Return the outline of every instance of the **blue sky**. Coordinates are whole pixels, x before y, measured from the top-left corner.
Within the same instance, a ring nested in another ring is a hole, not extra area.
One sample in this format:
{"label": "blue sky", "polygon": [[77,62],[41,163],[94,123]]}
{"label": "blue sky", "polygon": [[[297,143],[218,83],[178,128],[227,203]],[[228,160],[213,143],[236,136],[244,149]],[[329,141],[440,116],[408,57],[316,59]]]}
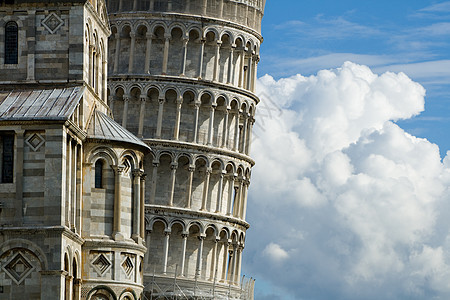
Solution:
{"label": "blue sky", "polygon": [[378,0],[355,1],[351,0],[338,1],[326,0],[311,1],[285,0],[267,0],[263,23],[263,35],[265,40],[261,52],[262,59],[259,65],[259,76],[269,74],[276,78],[285,77],[299,73],[303,75],[315,74],[318,70],[338,67],[346,60],[366,65],[379,73],[385,71],[405,72],[409,77],[423,85],[427,91],[425,112],[411,120],[400,122],[403,128],[420,137],[425,137],[440,146],[443,155],[450,147],[450,108],[450,1],[398,0],[394,1]]}
{"label": "blue sky", "polygon": [[258,93],[262,101],[258,109],[252,152],[257,164],[253,171],[249,198],[248,221],[252,226],[248,232],[243,269],[244,273],[257,278],[255,299],[286,299],[307,300],[330,299],[450,299],[450,157],[446,154],[450,146],[450,1],[384,1],[329,1],[267,0],[263,29],[264,40],[259,67]]}

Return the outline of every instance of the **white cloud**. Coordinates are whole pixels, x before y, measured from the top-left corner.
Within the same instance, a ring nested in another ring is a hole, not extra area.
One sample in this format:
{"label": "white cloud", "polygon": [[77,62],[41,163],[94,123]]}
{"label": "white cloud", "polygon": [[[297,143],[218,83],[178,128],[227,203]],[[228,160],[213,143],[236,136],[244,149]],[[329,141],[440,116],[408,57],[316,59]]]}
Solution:
{"label": "white cloud", "polygon": [[[257,138],[253,144],[253,155],[257,162],[253,174],[249,208],[249,221],[254,224],[248,235],[247,250],[254,258],[248,268],[274,285],[285,289],[300,299],[445,299],[450,298],[450,289],[447,283],[450,276],[450,242],[447,242],[449,212],[450,157],[441,162],[438,147],[424,139],[414,137],[395,124],[394,120],[411,118],[424,110],[425,89],[402,73],[375,74],[367,67],[347,62],[337,69],[320,71],[317,75],[306,77],[299,75],[278,80],[266,75],[258,81],[258,89],[262,102],[258,109],[257,122],[263,123],[255,127]],[[269,270],[264,262],[268,258],[272,263]]]}
{"label": "white cloud", "polygon": [[273,243],[269,243],[271,244],[267,245],[263,252],[268,258],[276,262],[280,262],[288,258],[289,258],[289,254],[283,249],[282,249],[280,245]]}

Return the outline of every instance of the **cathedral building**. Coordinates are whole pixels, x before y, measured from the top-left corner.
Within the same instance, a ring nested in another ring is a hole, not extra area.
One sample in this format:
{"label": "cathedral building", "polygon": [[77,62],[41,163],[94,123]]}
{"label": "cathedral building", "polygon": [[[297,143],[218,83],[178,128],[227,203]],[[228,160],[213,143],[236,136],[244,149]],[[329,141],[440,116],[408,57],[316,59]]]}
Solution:
{"label": "cathedral building", "polygon": [[265,4],[263,0],[42,0],[0,0],[0,299],[130,300],[147,299],[253,299],[254,281],[241,275],[242,253],[245,246],[247,195],[253,161],[249,155],[256,107],[259,101],[254,93],[261,35],[260,26]]}

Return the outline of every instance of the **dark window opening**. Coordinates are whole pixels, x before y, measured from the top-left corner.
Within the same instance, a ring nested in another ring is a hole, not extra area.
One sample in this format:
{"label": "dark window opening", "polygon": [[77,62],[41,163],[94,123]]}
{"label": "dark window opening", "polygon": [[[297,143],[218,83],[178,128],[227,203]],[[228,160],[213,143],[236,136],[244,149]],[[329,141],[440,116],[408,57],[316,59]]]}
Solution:
{"label": "dark window opening", "polygon": [[13,183],[13,177],[14,155],[14,137],[11,133],[6,135],[0,135],[2,151],[1,162],[1,183]]}
{"label": "dark window opening", "polygon": [[8,22],[5,27],[5,64],[18,64],[18,27],[16,23],[14,22]]}
{"label": "dark window opening", "polygon": [[95,188],[103,188],[103,163],[101,160],[97,160],[97,161],[95,164]]}

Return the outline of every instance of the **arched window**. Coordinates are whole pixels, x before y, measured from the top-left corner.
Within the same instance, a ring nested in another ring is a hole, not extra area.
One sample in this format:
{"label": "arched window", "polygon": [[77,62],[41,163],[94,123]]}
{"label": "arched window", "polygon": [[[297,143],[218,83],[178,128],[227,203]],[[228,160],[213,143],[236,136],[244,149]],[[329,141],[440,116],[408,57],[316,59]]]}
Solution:
{"label": "arched window", "polygon": [[95,188],[103,188],[103,161],[101,160],[97,160],[95,164]]}
{"label": "arched window", "polygon": [[18,28],[17,23],[13,22],[7,22],[5,28],[5,64],[18,64]]}

